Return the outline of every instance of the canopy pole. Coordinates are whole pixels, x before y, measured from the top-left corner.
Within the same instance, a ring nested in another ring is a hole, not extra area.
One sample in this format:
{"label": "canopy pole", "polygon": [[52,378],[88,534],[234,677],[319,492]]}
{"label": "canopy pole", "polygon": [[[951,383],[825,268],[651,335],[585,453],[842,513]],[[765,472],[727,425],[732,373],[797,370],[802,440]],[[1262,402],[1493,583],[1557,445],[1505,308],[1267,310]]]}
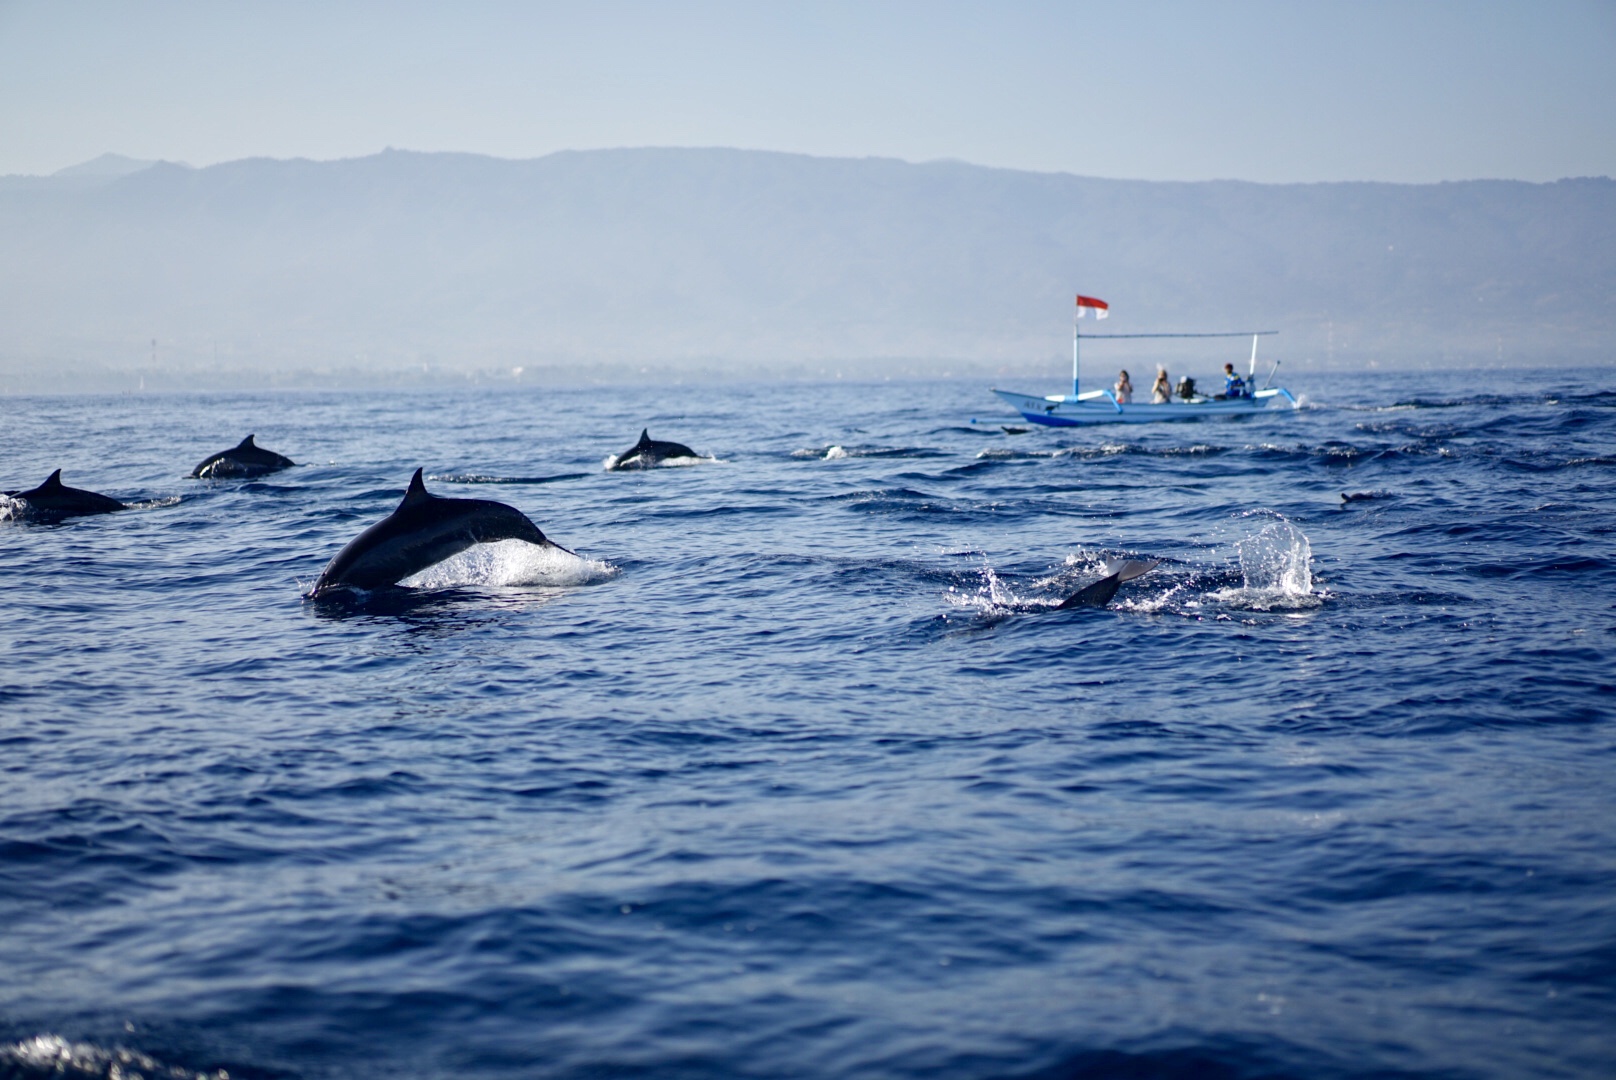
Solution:
{"label": "canopy pole", "polygon": [[1254,381],[1256,360],[1257,360],[1257,349],[1259,336],[1254,334],[1248,374],[1248,382]]}
{"label": "canopy pole", "polygon": [[1073,367],[1072,382],[1072,397],[1075,402],[1079,395],[1079,341],[1080,335],[1078,322],[1074,319]]}

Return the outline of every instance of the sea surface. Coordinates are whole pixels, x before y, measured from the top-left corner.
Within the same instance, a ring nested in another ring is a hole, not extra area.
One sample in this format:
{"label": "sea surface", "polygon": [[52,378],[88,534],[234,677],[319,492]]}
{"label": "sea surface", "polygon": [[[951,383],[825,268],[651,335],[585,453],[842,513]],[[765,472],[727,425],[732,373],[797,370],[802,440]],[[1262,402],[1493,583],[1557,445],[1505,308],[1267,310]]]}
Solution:
{"label": "sea surface", "polygon": [[[1610,1077],[1616,1061],[1616,370],[1287,376],[1304,408],[1245,420],[1006,434],[1016,423],[976,381],[0,398],[0,489],[30,488],[59,466],[65,481],[138,504],[128,512],[48,524],[0,520],[0,1077],[531,1078]],[[474,549],[390,592],[308,601],[303,595],[342,544],[392,510],[418,465],[436,494],[510,502],[577,558],[510,542]],[[301,465],[258,481],[191,481],[192,465],[249,433]],[[1119,555],[1164,560],[1103,610],[1052,610]],[[647,427],[714,460],[627,474],[602,468]]]}

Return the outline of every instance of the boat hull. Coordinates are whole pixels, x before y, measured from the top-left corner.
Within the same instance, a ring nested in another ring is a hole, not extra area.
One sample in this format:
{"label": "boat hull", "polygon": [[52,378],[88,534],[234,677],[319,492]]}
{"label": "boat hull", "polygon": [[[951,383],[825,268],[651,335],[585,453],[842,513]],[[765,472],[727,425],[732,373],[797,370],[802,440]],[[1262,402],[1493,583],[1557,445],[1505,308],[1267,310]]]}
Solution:
{"label": "boat hull", "polygon": [[1118,404],[1107,391],[1092,391],[1075,398],[1060,395],[1036,396],[995,389],[994,393],[1014,408],[1029,422],[1052,427],[1081,426],[1100,424],[1168,422],[1251,415],[1275,411],[1288,411],[1296,407],[1295,399],[1285,389],[1260,390],[1254,398],[1223,400],[1207,398],[1161,404],[1140,403]]}

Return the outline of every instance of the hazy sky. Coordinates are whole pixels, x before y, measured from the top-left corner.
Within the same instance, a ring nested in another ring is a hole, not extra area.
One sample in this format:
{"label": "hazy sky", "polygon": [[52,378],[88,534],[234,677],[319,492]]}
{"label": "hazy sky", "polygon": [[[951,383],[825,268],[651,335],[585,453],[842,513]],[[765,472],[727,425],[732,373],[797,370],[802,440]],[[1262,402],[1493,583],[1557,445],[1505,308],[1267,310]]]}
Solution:
{"label": "hazy sky", "polygon": [[1113,177],[1287,181],[1366,179],[1406,181],[1616,175],[1616,0],[1405,2],[811,3],[404,3],[60,2],[0,0],[0,173],[45,173],[108,152],[205,164],[251,156],[343,158],[395,147],[533,158],[556,150],[625,146],[729,146],[833,155],[963,160],[988,165]]}

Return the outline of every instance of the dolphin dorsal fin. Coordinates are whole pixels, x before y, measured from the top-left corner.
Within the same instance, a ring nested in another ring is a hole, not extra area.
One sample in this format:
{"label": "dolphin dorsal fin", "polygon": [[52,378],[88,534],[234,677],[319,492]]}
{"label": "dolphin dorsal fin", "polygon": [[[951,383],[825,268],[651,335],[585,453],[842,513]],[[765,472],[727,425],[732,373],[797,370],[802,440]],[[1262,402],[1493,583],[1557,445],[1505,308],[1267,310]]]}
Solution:
{"label": "dolphin dorsal fin", "polygon": [[41,489],[46,489],[59,488],[63,486],[60,479],[60,469],[57,469],[40,485]]}
{"label": "dolphin dorsal fin", "polygon": [[433,498],[425,489],[421,468],[418,468],[413,475],[401,504],[401,509],[423,503]]}
{"label": "dolphin dorsal fin", "polygon": [[241,449],[256,448],[254,441],[254,434],[248,434],[235,449]]}
{"label": "dolphin dorsal fin", "polygon": [[638,445],[644,445],[650,443],[651,441],[648,434],[648,427],[642,430]]}

